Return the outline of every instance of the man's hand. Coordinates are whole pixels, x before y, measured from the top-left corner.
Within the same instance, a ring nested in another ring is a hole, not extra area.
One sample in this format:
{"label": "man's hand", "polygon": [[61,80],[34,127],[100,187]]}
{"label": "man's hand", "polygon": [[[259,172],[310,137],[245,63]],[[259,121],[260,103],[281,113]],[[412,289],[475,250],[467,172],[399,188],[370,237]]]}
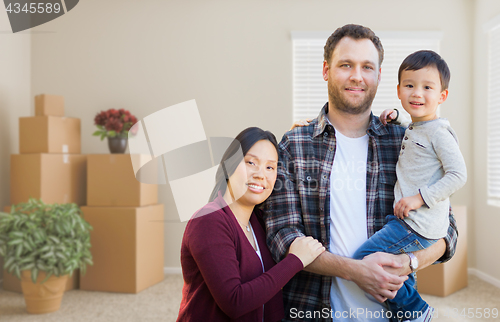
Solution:
{"label": "man's hand", "polygon": [[408,216],[409,211],[412,210],[420,208],[420,207],[425,204],[420,194],[418,194],[413,196],[400,199],[396,204],[394,208],[394,215],[400,219],[403,219]]}
{"label": "man's hand", "polygon": [[408,277],[395,275],[389,273],[384,270],[384,266],[396,269],[401,269],[402,267],[400,261],[394,259],[393,255],[390,254],[377,252],[369,255],[358,261],[358,268],[352,271],[351,280],[355,282],[362,290],[371,295],[378,301],[382,303],[388,298],[393,299]]}
{"label": "man's hand", "polygon": [[387,123],[392,121],[392,120],[396,119],[397,115],[398,115],[397,111],[396,111],[392,109],[387,109],[383,111],[379,117],[380,121],[383,123],[381,124],[387,125]]}

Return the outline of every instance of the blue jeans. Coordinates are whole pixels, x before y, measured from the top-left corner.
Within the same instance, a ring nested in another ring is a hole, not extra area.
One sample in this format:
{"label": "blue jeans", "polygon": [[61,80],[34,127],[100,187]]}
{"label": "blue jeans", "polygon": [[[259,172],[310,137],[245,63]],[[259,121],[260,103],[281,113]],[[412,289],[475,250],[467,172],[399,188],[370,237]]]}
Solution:
{"label": "blue jeans", "polygon": [[[377,232],[362,245],[360,247],[353,256],[354,259],[361,259],[370,254],[377,252],[384,252],[394,254],[398,254],[416,251],[427,248],[438,241],[431,239],[426,239],[418,235],[403,221],[393,215],[388,215],[386,218],[386,223],[382,229]],[[416,289],[416,284],[415,273],[408,275],[408,279],[398,291],[394,299],[387,299],[388,305],[394,316],[398,315],[410,320],[417,318],[419,312],[425,312],[429,305],[421,298]]]}

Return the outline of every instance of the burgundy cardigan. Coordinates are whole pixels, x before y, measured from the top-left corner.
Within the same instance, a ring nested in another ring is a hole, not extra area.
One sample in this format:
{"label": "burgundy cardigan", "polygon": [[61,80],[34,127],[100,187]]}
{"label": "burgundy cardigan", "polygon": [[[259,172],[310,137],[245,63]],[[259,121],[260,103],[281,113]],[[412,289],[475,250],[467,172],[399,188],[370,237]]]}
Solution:
{"label": "burgundy cardigan", "polygon": [[260,210],[255,209],[251,216],[250,221],[259,245],[266,273],[262,273],[262,265],[256,252],[249,242],[232,212],[219,193],[219,197],[196,213],[186,226],[181,247],[181,261],[184,283],[178,321],[208,322],[239,321],[263,322],[263,304],[264,306],[264,322],[276,322],[284,318],[284,312],[281,288],[298,272],[303,268],[302,262],[295,255],[289,254],[281,263],[275,264],[267,247],[265,232]]}

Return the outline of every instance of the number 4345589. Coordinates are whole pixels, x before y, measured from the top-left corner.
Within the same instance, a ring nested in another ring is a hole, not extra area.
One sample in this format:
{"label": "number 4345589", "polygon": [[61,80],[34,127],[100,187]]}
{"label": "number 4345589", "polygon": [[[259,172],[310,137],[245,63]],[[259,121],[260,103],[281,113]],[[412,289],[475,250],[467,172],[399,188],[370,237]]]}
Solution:
{"label": "number 4345589", "polygon": [[61,10],[61,5],[58,3],[53,4],[51,3],[30,3],[29,6],[26,2],[22,8],[20,3],[9,3],[6,9],[7,13],[18,13],[22,12],[27,13],[59,13]]}
{"label": "number 4345589", "polygon": [[451,317],[456,318],[460,317],[474,319],[487,319],[491,318],[496,319],[499,315],[499,310],[496,308],[491,309],[489,308],[463,308],[461,311],[457,308],[449,309],[451,308],[446,308],[438,312],[437,308],[434,314],[434,318],[438,318],[440,313],[445,317]]}

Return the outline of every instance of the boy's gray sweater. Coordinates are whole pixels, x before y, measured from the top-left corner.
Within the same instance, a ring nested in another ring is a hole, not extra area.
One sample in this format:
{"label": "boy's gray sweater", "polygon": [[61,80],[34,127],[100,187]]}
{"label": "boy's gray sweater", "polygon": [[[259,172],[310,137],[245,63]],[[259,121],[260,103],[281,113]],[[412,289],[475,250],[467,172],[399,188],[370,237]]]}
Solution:
{"label": "boy's gray sweater", "polygon": [[422,236],[429,239],[439,239],[446,235],[449,222],[449,196],[465,184],[467,177],[466,166],[458,145],[457,136],[446,119],[439,118],[434,120],[421,122],[410,123],[406,130],[396,167],[397,179],[395,187],[395,205],[402,197],[409,197],[420,193],[425,203],[420,209],[411,210],[405,220],[413,230]]}

